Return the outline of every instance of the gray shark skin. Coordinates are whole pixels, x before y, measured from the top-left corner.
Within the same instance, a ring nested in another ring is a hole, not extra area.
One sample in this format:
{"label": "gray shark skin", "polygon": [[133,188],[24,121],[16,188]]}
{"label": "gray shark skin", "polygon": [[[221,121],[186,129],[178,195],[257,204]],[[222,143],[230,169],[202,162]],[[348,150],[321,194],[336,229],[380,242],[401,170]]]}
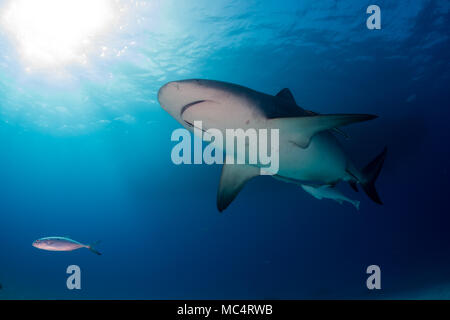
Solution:
{"label": "gray shark skin", "polygon": [[[375,203],[382,204],[374,185],[385,159],[386,149],[362,170],[358,170],[344,151],[334,133],[339,131],[338,127],[358,122],[374,119],[378,116],[363,114],[318,114],[299,107],[289,89],[283,89],[275,96],[263,93],[235,84],[203,79],[192,79],[170,82],[161,87],[158,93],[158,100],[161,106],[186,129],[193,131],[193,121],[201,121],[204,129],[213,128],[221,130],[225,137],[225,129],[279,129],[279,171],[272,177],[300,185],[305,182],[312,182],[317,185],[334,185],[340,181],[348,181],[355,190],[358,183]],[[248,180],[261,174],[257,166],[224,163],[217,198],[218,211],[223,211],[231,203]]]}

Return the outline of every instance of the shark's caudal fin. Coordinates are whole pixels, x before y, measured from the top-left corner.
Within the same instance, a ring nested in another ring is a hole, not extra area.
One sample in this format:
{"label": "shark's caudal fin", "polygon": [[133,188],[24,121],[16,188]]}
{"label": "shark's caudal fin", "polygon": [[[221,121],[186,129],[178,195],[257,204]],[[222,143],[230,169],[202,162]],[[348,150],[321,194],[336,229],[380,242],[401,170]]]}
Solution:
{"label": "shark's caudal fin", "polygon": [[370,198],[375,202],[379,204],[383,204],[377,192],[374,184],[380,172],[384,162],[386,156],[387,150],[386,146],[381,153],[373,160],[362,170],[362,174],[364,178],[364,181],[361,181],[361,186],[362,184],[363,189]]}
{"label": "shark's caudal fin", "polygon": [[229,204],[233,201],[243,187],[247,181],[256,176],[260,175],[260,170],[259,168],[243,164],[229,164],[225,163],[223,166],[217,197],[217,207],[220,212],[227,208]]}
{"label": "shark's caudal fin", "polygon": [[87,246],[88,249],[92,252],[98,255],[102,255],[101,254],[95,247],[99,244],[100,244],[100,241],[98,241],[94,242],[94,243]]}
{"label": "shark's caudal fin", "polygon": [[280,130],[280,134],[287,136],[290,141],[302,148],[308,147],[311,139],[317,133],[353,123],[371,120],[378,117],[374,115],[362,114],[322,114],[320,115],[285,118],[277,118],[268,120],[268,126],[271,128]]}
{"label": "shark's caudal fin", "polygon": [[356,181],[352,180],[348,182],[350,183],[349,184],[351,187],[355,192],[359,192],[359,190],[358,190]]}

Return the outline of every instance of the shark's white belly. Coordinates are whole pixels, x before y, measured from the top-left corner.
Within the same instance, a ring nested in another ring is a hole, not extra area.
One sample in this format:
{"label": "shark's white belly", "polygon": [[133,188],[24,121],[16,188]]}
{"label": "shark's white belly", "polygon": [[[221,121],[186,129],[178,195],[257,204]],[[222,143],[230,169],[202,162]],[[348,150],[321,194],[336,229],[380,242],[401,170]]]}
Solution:
{"label": "shark's white belly", "polygon": [[309,181],[314,181],[324,183],[332,183],[348,177],[347,168],[347,158],[344,151],[334,136],[330,133],[324,132],[313,137],[310,144],[307,148],[301,148],[288,141],[284,141],[282,136],[280,139],[279,168],[278,175],[282,178],[286,178],[294,180]]}
{"label": "shark's white belly", "polygon": [[[311,140],[311,142],[307,148],[302,148],[296,145],[280,133],[279,140],[279,164],[277,172],[270,173],[278,178],[294,182],[311,181],[319,183],[333,183],[350,178],[347,172],[348,158],[335,136],[327,131],[316,135]],[[247,155],[238,153],[234,155],[236,159],[245,159],[243,163],[248,163]],[[205,134],[200,130],[196,130],[195,132],[203,139]],[[226,135],[225,130],[221,129],[224,139],[224,145],[226,140]],[[268,167],[257,163],[258,167]],[[250,129],[244,126],[244,130]],[[221,149],[220,145],[215,147]],[[246,143],[247,148],[250,146]],[[249,152],[246,148],[245,152]]]}

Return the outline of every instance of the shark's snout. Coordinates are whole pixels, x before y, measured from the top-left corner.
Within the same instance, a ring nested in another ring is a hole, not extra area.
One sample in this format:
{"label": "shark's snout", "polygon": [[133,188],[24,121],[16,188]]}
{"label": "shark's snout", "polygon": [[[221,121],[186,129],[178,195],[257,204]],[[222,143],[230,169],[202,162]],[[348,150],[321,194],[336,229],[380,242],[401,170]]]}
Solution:
{"label": "shark's snout", "polygon": [[158,92],[158,100],[163,108],[164,106],[163,101],[172,94],[174,90],[178,90],[179,88],[179,86],[177,82],[169,82],[161,87]]}
{"label": "shark's snout", "polygon": [[[169,82],[161,87],[158,92],[158,99],[160,103],[171,98],[181,100],[179,99],[183,99],[188,102],[184,103],[186,104],[192,102],[196,100],[201,100],[198,96],[206,93],[207,87],[204,81],[195,79],[185,80],[173,81]],[[194,99],[195,100],[187,101],[190,99]]]}
{"label": "shark's snout", "polygon": [[208,100],[208,98],[211,94],[207,87],[199,80],[191,79],[193,80],[187,80],[173,81],[166,84],[161,87],[158,92],[158,100],[162,108],[164,109],[177,119],[181,120],[181,115],[190,107],[201,102]]}
{"label": "shark's snout", "polygon": [[202,121],[204,126],[210,128],[232,128],[236,127],[236,119],[248,119],[251,112],[241,106],[247,104],[247,100],[246,96],[240,93],[240,87],[211,80],[195,79],[188,79],[186,80],[172,81],[161,87],[158,93],[158,99],[161,106],[166,111],[180,123],[184,126],[192,128],[194,121]]}

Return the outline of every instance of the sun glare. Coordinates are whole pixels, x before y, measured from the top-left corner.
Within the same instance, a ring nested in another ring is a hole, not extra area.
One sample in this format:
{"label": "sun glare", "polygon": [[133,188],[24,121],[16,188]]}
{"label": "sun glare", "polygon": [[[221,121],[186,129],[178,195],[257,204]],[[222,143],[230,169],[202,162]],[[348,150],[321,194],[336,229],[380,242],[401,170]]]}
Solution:
{"label": "sun glare", "polygon": [[97,37],[103,33],[111,23],[114,17],[114,12],[111,0],[11,0],[2,12],[1,21],[3,27],[7,29],[15,42],[19,53],[26,63],[27,67],[40,68],[51,66],[59,66],[73,62],[86,63],[87,55],[96,45],[95,41]]}

